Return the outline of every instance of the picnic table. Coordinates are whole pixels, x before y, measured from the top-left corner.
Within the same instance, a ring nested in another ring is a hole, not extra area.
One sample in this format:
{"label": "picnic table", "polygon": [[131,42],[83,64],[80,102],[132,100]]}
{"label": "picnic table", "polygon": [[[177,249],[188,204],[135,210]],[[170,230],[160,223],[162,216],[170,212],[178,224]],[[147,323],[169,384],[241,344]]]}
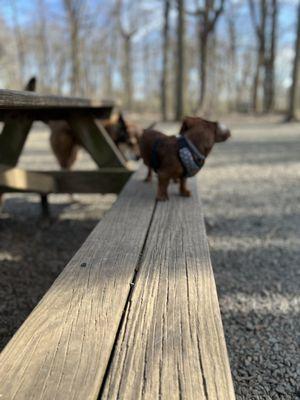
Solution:
{"label": "picnic table", "polygon": [[[0,135],[0,193],[9,192],[36,192],[41,194],[44,206],[47,193],[117,193],[122,189],[132,172],[126,167],[126,161],[101,124],[101,120],[109,118],[114,107],[114,102],[102,102],[94,105],[89,99],[54,96],[44,96],[33,93],[8,90],[0,90],[0,121],[4,122],[4,126]],[[100,169],[96,171],[29,171],[17,168],[17,164],[32,125],[35,120],[40,120],[46,122],[50,120],[64,120],[69,123],[78,141],[91,156]]]}
{"label": "picnic table", "polygon": [[[156,202],[155,197],[155,185],[144,183],[145,170],[142,166],[129,179],[111,210],[101,220],[2,352],[0,356],[0,400],[42,400],[156,399],[235,400],[234,392],[215,284],[206,235],[198,179],[190,179],[192,198],[179,197],[171,186],[169,202]],[[32,94],[1,91],[0,96],[0,116],[6,122],[0,138],[0,164],[5,166],[0,172],[2,190],[36,191],[44,193],[67,190],[92,189],[93,176],[88,171],[80,183],[70,171],[67,181],[57,172],[27,172],[15,167],[33,120],[48,118],[66,119],[101,169],[98,176],[105,190],[112,189],[112,182],[103,180],[103,168],[110,177],[127,180],[129,172],[116,148],[100,125],[93,119],[107,117],[113,105],[104,104],[95,107],[83,100],[37,96]]]}

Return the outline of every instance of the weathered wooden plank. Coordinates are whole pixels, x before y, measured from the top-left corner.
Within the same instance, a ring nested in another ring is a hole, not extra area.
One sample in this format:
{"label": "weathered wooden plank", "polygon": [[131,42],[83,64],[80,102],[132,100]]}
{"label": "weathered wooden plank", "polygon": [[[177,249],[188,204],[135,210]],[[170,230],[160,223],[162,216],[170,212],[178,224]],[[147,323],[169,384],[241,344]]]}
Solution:
{"label": "weathered wooden plank", "polygon": [[101,125],[100,123],[97,124],[89,115],[73,115],[67,120],[71,127],[77,138],[89,153],[99,167],[126,167],[126,161],[121,153],[109,135]]}
{"label": "weathered wooden plank", "polygon": [[102,120],[109,118],[113,109],[113,106],[87,107],[59,107],[29,108],[31,107],[23,108],[16,108],[12,106],[10,109],[0,109],[0,120],[5,122],[7,118],[14,119],[18,119],[23,117],[29,118],[33,120],[40,120],[47,123],[47,121],[52,120],[66,120],[69,116],[73,114],[80,115],[89,115],[94,118]]}
{"label": "weathered wooden plank", "polygon": [[18,118],[8,118],[5,122],[5,124],[0,135],[0,164],[5,164],[13,166],[17,164],[19,157],[21,153],[26,140],[28,134],[31,128],[33,120],[26,115],[23,115]]}
{"label": "weathered wooden plank", "polygon": [[25,118],[29,118],[33,120],[40,120],[45,121],[50,120],[65,119],[72,114],[77,113],[92,115],[94,118],[103,119],[109,118],[114,107],[115,103],[111,101],[92,102],[88,99],[47,95],[41,95],[31,92],[7,90],[0,90],[0,121],[6,121],[7,118],[14,119]]}
{"label": "weathered wooden plank", "polygon": [[41,399],[46,400],[97,399],[99,388],[103,379],[127,298],[152,215],[154,206],[154,190],[142,182],[145,170],[134,175],[124,189],[112,210],[106,214],[26,321],[0,355],[0,400],[29,400]]}
{"label": "weathered wooden plank", "polygon": [[105,168],[98,171],[27,171],[17,168],[11,168],[7,166],[5,173],[0,164],[0,187],[2,192],[22,192],[53,193],[119,193],[122,189],[130,177],[133,172],[122,168]]}
{"label": "weathered wooden plank", "polygon": [[17,168],[11,168],[7,166],[0,165],[0,182],[1,192],[9,191],[13,191],[45,193],[55,192],[56,188],[55,179],[49,175],[45,175],[35,172],[31,172],[27,171]]}
{"label": "weathered wooden plank", "polygon": [[119,193],[133,172],[122,168],[102,168],[101,170],[93,171],[44,171],[40,173],[52,177],[55,181],[55,193]]}
{"label": "weathered wooden plank", "polygon": [[198,191],[195,180],[191,185],[193,189],[193,196],[190,200],[172,194],[169,202],[158,203],[146,243],[138,277],[135,283],[133,294],[128,306],[114,353],[113,359],[102,394],[101,399],[164,399],[229,400],[234,399],[234,394],[215,285]]}
{"label": "weathered wooden plank", "polygon": [[48,95],[42,95],[32,92],[23,91],[7,90],[0,90],[0,109],[25,108],[48,108],[55,107],[80,108],[91,107],[110,106],[114,106],[114,103],[110,101],[107,101],[96,103],[91,102],[89,99],[72,97],[68,97]]}

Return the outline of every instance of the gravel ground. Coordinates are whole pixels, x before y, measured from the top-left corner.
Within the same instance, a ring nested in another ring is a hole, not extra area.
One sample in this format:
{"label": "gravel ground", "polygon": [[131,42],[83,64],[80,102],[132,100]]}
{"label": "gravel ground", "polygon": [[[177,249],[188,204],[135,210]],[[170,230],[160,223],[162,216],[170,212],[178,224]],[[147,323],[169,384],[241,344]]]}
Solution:
{"label": "gravel ground", "polygon": [[[106,210],[110,208],[115,200],[115,195],[50,195],[51,220],[44,220],[40,216],[39,196],[32,194],[6,194],[4,206],[0,216],[0,351],[51,285],[69,260],[78,249]],[[20,165],[29,169],[59,169],[49,149],[48,140],[48,133],[42,125],[37,124],[34,130],[30,134],[20,161]],[[75,169],[96,169],[95,165],[85,153],[81,153]]]}
{"label": "gravel ground", "polygon": [[[233,127],[233,138],[230,142],[216,147],[202,174],[202,192],[213,264],[237,399],[274,399],[295,400],[300,397],[299,377],[300,287],[300,185],[300,124],[283,125],[270,121],[248,119],[242,122],[232,119],[227,123]],[[38,196],[33,195],[7,195],[0,222],[0,349],[5,344],[45,292],[103,214],[115,200],[115,195],[67,196],[57,195],[51,197],[52,219],[47,221],[39,218]],[[21,161],[22,166],[38,167],[56,165],[47,148],[47,133],[38,126],[31,136]],[[83,154],[77,168],[96,168],[87,156]]]}
{"label": "gravel ground", "polygon": [[202,176],[202,191],[207,221],[211,254],[218,290],[221,310],[236,392],[238,399],[282,399],[286,400],[300,398],[300,355],[299,351],[300,315],[300,187],[300,125],[267,124],[262,122],[249,122],[245,127],[233,122],[233,139],[225,145],[217,146]]}

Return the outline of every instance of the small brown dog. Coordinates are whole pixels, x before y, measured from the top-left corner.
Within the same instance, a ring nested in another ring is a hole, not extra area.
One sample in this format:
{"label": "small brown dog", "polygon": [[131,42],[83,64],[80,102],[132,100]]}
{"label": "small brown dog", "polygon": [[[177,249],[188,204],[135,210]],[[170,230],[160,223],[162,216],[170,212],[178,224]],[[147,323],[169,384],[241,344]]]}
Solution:
{"label": "small brown dog", "polygon": [[[80,147],[80,144],[73,132],[69,124],[65,121],[53,121],[46,121],[51,131],[50,138],[50,143],[52,150],[56,157],[62,169],[70,169],[76,161]],[[121,113],[116,113],[111,119],[103,121],[102,124],[114,142],[125,157],[129,159],[128,154],[135,159],[139,158],[138,137],[139,133],[138,128],[134,125],[130,125],[126,123]]]}
{"label": "small brown dog", "polygon": [[215,143],[222,142],[228,139],[231,135],[229,130],[224,126],[216,122],[208,121],[198,117],[186,117],[181,127],[179,137],[172,136],[168,136],[158,131],[152,130],[144,130],[143,134],[140,139],[140,153],[146,166],[148,166],[148,173],[146,181],[151,181],[153,169],[158,174],[158,181],[157,200],[162,201],[168,200],[168,186],[171,179],[180,182],[180,195],[188,197],[192,194],[186,187],[186,178],[194,175],[203,167],[205,160]]}

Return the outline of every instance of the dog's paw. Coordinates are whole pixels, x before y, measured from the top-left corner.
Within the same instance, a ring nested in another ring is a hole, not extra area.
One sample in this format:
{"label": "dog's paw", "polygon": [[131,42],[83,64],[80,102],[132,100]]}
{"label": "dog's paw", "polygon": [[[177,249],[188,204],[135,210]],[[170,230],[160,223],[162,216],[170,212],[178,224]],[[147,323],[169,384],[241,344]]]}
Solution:
{"label": "dog's paw", "polygon": [[189,190],[183,190],[185,191],[180,191],[180,195],[184,197],[191,197],[191,191]]}
{"label": "dog's paw", "polygon": [[157,197],[156,195],[156,200],[159,201],[165,201],[169,200],[169,199],[168,195],[158,195]]}

